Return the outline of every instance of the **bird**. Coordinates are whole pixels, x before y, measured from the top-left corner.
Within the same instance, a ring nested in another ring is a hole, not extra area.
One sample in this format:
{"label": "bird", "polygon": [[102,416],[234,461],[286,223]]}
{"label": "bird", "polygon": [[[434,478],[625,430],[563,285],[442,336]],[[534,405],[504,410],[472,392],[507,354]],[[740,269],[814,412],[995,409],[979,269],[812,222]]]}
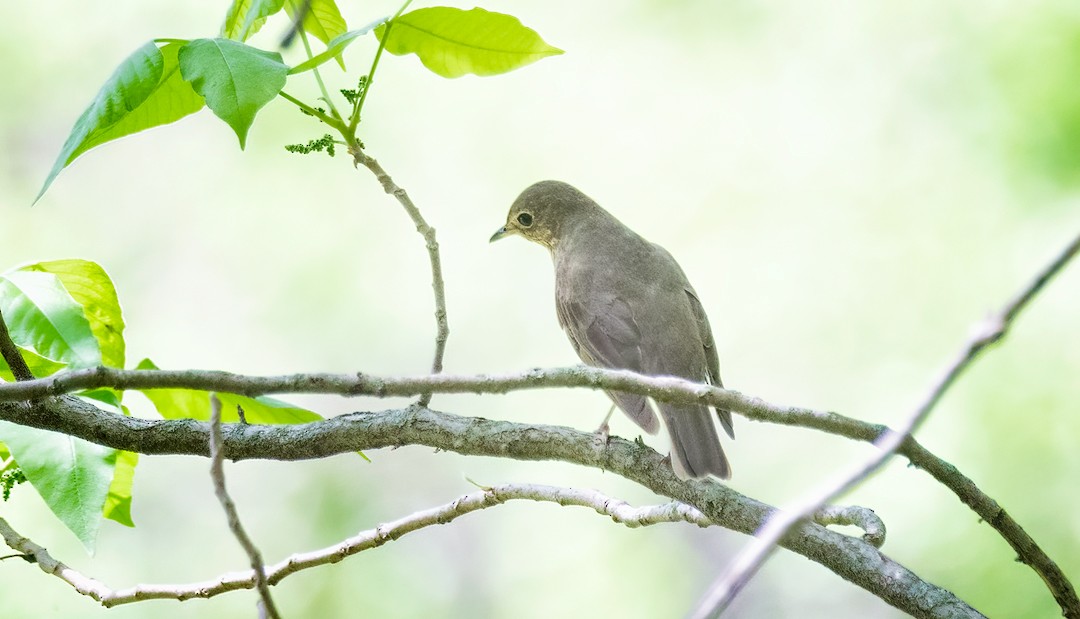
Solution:
{"label": "bird", "polygon": [[[492,242],[515,234],[549,249],[555,269],[555,297],[558,322],[585,365],[628,370],[648,375],[674,376],[722,387],[716,344],[703,305],[679,264],[666,249],[641,237],[576,187],[562,181],[544,180],[527,187],[512,203],[505,224],[490,238]],[[731,468],[722,449],[710,409],[705,405],[656,402],[671,440],[671,466],[679,479],[730,478]],[[647,396],[617,391],[606,391],[615,404],[646,433],[656,434],[660,428],[655,411]],[[735,439],[730,411],[717,408],[716,416],[728,436]]]}

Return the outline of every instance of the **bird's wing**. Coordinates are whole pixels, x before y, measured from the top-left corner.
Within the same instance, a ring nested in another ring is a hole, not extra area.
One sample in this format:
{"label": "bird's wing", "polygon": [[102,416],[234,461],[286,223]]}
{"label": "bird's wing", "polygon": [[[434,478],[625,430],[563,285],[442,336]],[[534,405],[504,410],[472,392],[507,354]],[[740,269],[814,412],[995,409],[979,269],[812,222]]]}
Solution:
{"label": "bird's wing", "polygon": [[[557,312],[560,323],[581,359],[591,365],[616,369],[627,369],[637,372],[644,372],[641,347],[641,332],[628,304],[616,296],[594,296],[587,302],[562,298],[557,299]],[[648,433],[655,434],[659,429],[658,420],[646,397],[630,393],[609,391],[608,394],[624,412]]]}
{"label": "bird's wing", "polygon": [[[690,302],[691,309],[696,321],[704,348],[707,365],[708,380],[711,384],[719,387],[723,386],[720,376],[718,354],[708,319],[704,309],[694,290],[688,286],[684,289]],[[717,413],[724,430],[730,437],[734,438],[733,424],[730,411],[717,409]]]}

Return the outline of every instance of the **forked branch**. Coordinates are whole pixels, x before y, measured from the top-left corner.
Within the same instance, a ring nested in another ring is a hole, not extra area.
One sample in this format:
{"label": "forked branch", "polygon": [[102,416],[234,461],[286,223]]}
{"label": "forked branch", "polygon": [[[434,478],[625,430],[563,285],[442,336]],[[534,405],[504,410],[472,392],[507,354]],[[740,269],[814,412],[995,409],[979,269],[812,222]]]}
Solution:
{"label": "forked branch", "polygon": [[[710,588],[692,615],[694,619],[718,617],[754,574],[783,537],[797,523],[807,518],[823,505],[858,485],[888,460],[924,421],[948,389],[981,352],[1004,337],[1015,319],[1052,277],[1061,271],[1080,249],[1080,234],[1074,240],[1047,265],[1039,271],[1001,311],[976,325],[969,340],[932,386],[920,405],[902,422],[898,429],[885,432],[875,442],[877,450],[793,504],[773,515],[743,552],[734,559],[729,568]],[[1055,597],[1066,618],[1080,619],[1080,600],[1059,569],[1036,547],[1039,563],[1051,563],[1053,570],[1036,569]],[[1032,564],[1033,560],[1013,544],[1019,553],[1020,560]]]}

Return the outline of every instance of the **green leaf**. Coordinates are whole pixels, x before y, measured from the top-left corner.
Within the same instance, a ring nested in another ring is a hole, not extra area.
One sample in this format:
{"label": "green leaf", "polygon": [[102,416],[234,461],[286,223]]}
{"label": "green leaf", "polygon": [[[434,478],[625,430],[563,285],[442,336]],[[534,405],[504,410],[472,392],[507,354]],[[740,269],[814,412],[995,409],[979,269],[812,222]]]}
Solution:
{"label": "green leaf", "polygon": [[103,387],[95,389],[82,391],[76,393],[77,396],[85,399],[93,400],[95,405],[101,408],[105,408],[111,412],[118,414],[129,415],[129,411],[122,405],[121,401],[123,392],[107,387]]}
{"label": "green leaf", "polygon": [[389,17],[384,17],[360,29],[350,31],[336,37],[327,44],[327,49],[304,62],[291,68],[288,73],[295,74],[310,70],[332,59],[339,58],[348,45],[377,26],[385,22]]}
{"label": "green leaf", "polygon": [[[313,35],[328,46],[332,40],[346,33],[347,25],[336,4],[335,0],[311,0],[310,5],[301,25],[303,30]],[[297,14],[302,10],[306,0],[286,0],[285,10],[289,17],[294,20]],[[344,65],[339,59],[339,63],[344,71]]]}
{"label": "green leaf", "polygon": [[[21,346],[17,346],[23,358],[26,362],[31,372],[35,377],[40,378],[54,374],[67,366],[67,364],[40,355],[30,349]],[[0,380],[11,382],[15,380],[13,375],[5,360],[0,356]]]}
{"label": "green leaf", "polygon": [[[252,424],[286,424],[305,423],[324,419],[320,415],[273,398],[262,396],[253,398],[227,393],[217,393],[222,403],[222,422],[227,423],[239,422],[238,405],[244,410],[246,420]],[[210,418],[209,392],[205,391],[178,389],[149,389],[141,391],[154,405],[160,415],[167,419],[189,418],[206,421]],[[150,359],[144,359],[136,366],[136,370],[157,370],[157,366]]]}
{"label": "green leaf", "polygon": [[0,275],[0,305],[11,335],[16,344],[32,349],[41,356],[79,368],[98,366],[102,363],[101,349],[82,308],[72,297],[55,274],[42,272],[15,271]]}
{"label": "green leaf", "polygon": [[135,468],[138,462],[139,453],[118,450],[113,478],[108,490],[103,509],[103,517],[129,527],[135,526],[131,516],[132,490]]}
{"label": "green leaf", "polygon": [[59,520],[77,536],[89,553],[93,554],[97,533],[103,518],[103,511],[117,457],[118,451],[60,433],[31,428],[0,420],[0,436],[30,482]]}
{"label": "green leaf", "polygon": [[82,308],[101,351],[102,363],[107,366],[122,369],[125,364],[124,322],[116,290],[109,276],[101,266],[94,262],[78,259],[34,263],[23,267],[19,271],[42,272],[51,273],[57,276],[67,291]]}
{"label": "green leaf", "polygon": [[[132,490],[135,468],[138,462],[138,453],[117,450],[115,468],[102,511],[104,517],[130,527],[135,526],[131,516]],[[78,393],[79,397],[88,400],[92,400],[95,405],[114,413],[129,416],[130,410],[121,404],[122,393],[110,388],[100,388]]]}
{"label": "green leaf", "polygon": [[258,32],[268,18],[281,10],[285,0],[234,0],[227,12],[225,20],[222,26],[220,36],[226,38],[243,42]]}
{"label": "green leaf", "polygon": [[375,33],[381,42],[386,37],[385,50],[395,55],[416,54],[428,69],[443,77],[454,78],[470,73],[483,76],[505,73],[527,65],[548,56],[562,54],[562,50],[549,45],[533,30],[525,26],[515,17],[478,8],[467,11],[449,7],[431,7],[409,12],[375,29]]}
{"label": "green leaf", "polygon": [[260,50],[232,40],[218,38],[193,40],[179,51],[180,69],[184,79],[190,82],[195,91],[204,97],[207,104],[216,115],[232,127],[244,149],[247,134],[257,112],[278,94],[285,84],[288,69],[278,53]]}
{"label": "green leaf", "polygon": [[259,396],[252,398],[234,394],[217,393],[223,407],[222,414],[223,419],[239,421],[238,407],[243,408],[245,419],[252,424],[290,424],[307,423],[323,419],[323,417],[315,413],[268,396]]}
{"label": "green leaf", "polygon": [[37,202],[62,170],[84,152],[103,143],[153,127],[171,123],[203,108],[203,100],[179,75],[177,58],[178,50],[185,45],[185,41],[172,41],[159,49],[156,42],[148,42],[121,63],[74,125],[54,165],[35,200]]}
{"label": "green leaf", "polygon": [[[320,420],[324,418],[313,412],[267,396],[260,396],[252,398],[234,394],[218,393],[217,395],[222,404],[222,413],[221,418],[223,423],[236,423],[240,421],[238,407],[243,408],[245,421],[252,424],[291,424],[306,423]],[[174,389],[148,389],[141,391],[153,404],[160,415],[167,419],[190,418],[208,422],[210,416],[210,392],[196,390]],[[136,370],[155,370],[160,369],[149,359],[144,359],[136,366]],[[369,463],[371,461],[361,450],[356,453]]]}

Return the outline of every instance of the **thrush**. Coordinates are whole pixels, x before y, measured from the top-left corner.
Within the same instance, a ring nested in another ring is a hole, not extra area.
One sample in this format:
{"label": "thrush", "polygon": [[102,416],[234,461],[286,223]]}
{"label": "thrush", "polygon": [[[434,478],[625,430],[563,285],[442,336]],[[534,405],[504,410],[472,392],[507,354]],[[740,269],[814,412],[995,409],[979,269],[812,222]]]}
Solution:
{"label": "thrush", "polygon": [[[666,375],[721,386],[718,355],[708,319],[698,296],[678,263],[664,248],[641,237],[576,188],[564,182],[548,180],[529,186],[512,204],[505,224],[491,238],[491,242],[515,234],[550,249],[555,269],[555,297],[558,320],[580,358],[588,365],[629,370],[648,375]],[[680,479],[702,478],[711,474],[727,480],[731,470],[721,447],[710,409],[703,405],[656,402],[671,440],[671,465]],[[647,433],[656,434],[659,428],[656,412],[646,396],[612,390],[606,392],[616,405]],[[716,415],[727,434],[734,439],[731,412],[717,408]]]}

